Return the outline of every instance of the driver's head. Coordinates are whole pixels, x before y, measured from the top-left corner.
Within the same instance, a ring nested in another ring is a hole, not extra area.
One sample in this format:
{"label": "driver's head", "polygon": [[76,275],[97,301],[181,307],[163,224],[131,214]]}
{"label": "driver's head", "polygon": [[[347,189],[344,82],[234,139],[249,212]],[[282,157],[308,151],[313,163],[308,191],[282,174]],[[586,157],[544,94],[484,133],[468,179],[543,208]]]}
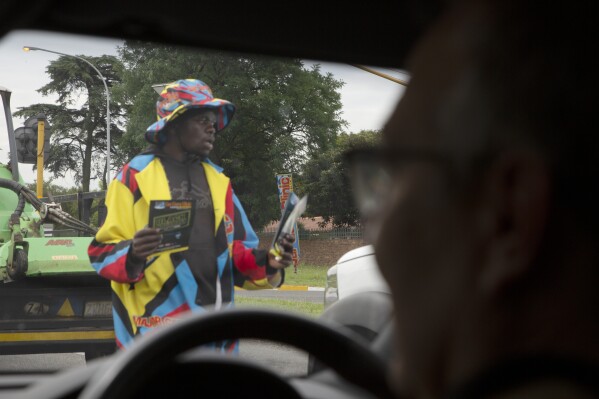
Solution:
{"label": "driver's head", "polygon": [[599,359],[597,305],[599,214],[599,145],[594,126],[593,98],[598,91],[596,60],[587,53],[596,39],[596,13],[581,6],[575,9],[524,0],[458,2],[435,23],[412,52],[408,67],[411,74],[410,84],[384,130],[385,167],[391,179],[379,199],[379,210],[368,226],[375,230],[377,259],[393,293],[397,320],[396,342],[399,356],[392,379],[403,392],[420,397],[437,397],[470,380],[481,371],[505,359],[539,353]]}

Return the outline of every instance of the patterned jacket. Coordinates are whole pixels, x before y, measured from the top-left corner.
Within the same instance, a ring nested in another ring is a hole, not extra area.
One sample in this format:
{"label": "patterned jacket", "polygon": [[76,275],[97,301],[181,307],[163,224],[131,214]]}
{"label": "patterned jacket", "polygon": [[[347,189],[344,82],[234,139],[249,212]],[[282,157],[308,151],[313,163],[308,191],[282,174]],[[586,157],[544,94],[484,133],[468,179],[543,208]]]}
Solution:
{"label": "patterned jacket", "polygon": [[[100,275],[110,280],[113,293],[113,315],[116,339],[118,347],[127,347],[137,334],[143,334],[151,328],[170,323],[178,315],[187,311],[205,311],[206,308],[195,303],[199,287],[186,261],[174,251],[163,253],[147,260],[142,273],[137,276],[129,277],[125,268],[127,254],[135,233],[148,224],[150,200],[167,200],[171,197],[168,181],[160,159],[155,154],[140,154],[130,161],[110,184],[106,196],[107,218],[89,246],[88,252],[92,265]],[[234,301],[234,285],[249,289],[273,288],[266,273],[266,259],[264,255],[257,257],[258,240],[237,197],[233,192],[229,178],[223,174],[221,168],[209,161],[203,163],[213,202],[215,221],[215,237],[218,273],[217,286],[217,302],[210,308],[217,309],[232,306]]]}

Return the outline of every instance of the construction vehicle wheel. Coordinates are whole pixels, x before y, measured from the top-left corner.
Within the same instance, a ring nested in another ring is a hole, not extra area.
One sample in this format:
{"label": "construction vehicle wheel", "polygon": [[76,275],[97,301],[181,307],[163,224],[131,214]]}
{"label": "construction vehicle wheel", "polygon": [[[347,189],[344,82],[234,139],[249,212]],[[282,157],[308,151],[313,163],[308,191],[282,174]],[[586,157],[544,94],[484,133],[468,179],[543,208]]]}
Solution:
{"label": "construction vehicle wheel", "polygon": [[17,280],[22,278],[25,276],[28,269],[28,259],[27,252],[22,249],[15,249],[13,255],[13,259],[12,264],[8,265],[7,270],[9,277],[13,280]]}

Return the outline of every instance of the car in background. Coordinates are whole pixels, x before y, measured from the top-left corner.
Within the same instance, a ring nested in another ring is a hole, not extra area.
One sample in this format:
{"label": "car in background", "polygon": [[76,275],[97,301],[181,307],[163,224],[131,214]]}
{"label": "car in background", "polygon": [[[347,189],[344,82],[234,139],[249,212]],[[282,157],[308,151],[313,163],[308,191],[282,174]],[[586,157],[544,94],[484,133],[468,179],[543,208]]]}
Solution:
{"label": "car in background", "polygon": [[358,293],[371,292],[375,292],[390,293],[389,287],[381,274],[375,259],[374,247],[371,245],[366,245],[349,251],[339,258],[336,264],[330,267],[327,272],[327,277],[324,295],[324,303],[325,309],[329,308],[332,304],[342,299]]}
{"label": "car in background", "polygon": [[[331,322],[348,330],[355,335],[356,339],[362,340],[368,345],[373,345],[379,336],[387,336],[377,342],[388,342],[392,327],[393,308],[390,289],[380,272],[375,256],[374,246],[366,245],[349,251],[339,258],[335,265],[328,268],[324,297],[325,310],[319,318],[324,321]],[[307,371],[307,375],[313,375],[327,368],[312,355],[309,355]],[[379,353],[389,356],[390,348],[380,349]]]}

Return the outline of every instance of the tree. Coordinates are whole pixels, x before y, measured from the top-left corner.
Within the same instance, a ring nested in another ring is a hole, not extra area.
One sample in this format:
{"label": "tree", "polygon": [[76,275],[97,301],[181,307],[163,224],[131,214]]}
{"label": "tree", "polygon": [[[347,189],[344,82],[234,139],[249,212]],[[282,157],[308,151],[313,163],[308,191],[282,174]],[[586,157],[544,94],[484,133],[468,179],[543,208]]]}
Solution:
{"label": "tree", "polygon": [[[65,177],[66,172],[74,172],[75,181],[85,193],[89,191],[92,179],[100,179],[106,187],[106,173],[105,166],[107,137],[106,126],[106,107],[105,88],[93,68],[82,61],[72,57],[62,56],[50,63],[46,70],[52,80],[37,91],[43,95],[58,94],[58,99],[56,104],[40,103],[20,108],[14,115],[20,117],[28,117],[43,112],[52,128],[51,147],[49,159],[45,161],[45,167],[55,177]],[[116,57],[104,55],[100,57],[82,57],[95,65],[105,78],[109,88],[121,81],[122,65]],[[123,110],[119,103],[111,99],[111,146],[114,151],[113,143],[117,142],[122,133],[120,127],[123,117]],[[91,201],[86,206],[91,207]]]}
{"label": "tree", "polygon": [[125,162],[146,146],[143,137],[146,128],[155,121],[157,95],[150,85],[185,78],[199,78],[211,87],[216,97],[227,99],[237,106],[236,114],[228,128],[219,133],[211,159],[225,168],[226,173],[232,178],[234,188],[254,225],[260,226],[280,216],[275,177],[276,172],[298,173],[309,157],[333,146],[345,123],[340,117],[342,105],[338,91],[344,83],[334,79],[331,74],[321,75],[319,65],[307,70],[300,60],[262,57],[213,51],[200,51],[127,41],[120,51],[121,58],[126,68],[118,94],[127,105],[129,120],[120,147],[123,151],[121,162]]}
{"label": "tree", "polygon": [[342,158],[344,152],[354,148],[370,146],[377,144],[381,136],[380,131],[365,130],[355,134],[343,134],[338,137],[336,146],[311,158],[304,168],[300,177],[302,184],[302,194],[309,194],[307,216],[322,216],[324,224],[331,222],[335,226],[356,226],[360,224],[359,213],[354,203],[350,185],[348,180],[347,169]]}

